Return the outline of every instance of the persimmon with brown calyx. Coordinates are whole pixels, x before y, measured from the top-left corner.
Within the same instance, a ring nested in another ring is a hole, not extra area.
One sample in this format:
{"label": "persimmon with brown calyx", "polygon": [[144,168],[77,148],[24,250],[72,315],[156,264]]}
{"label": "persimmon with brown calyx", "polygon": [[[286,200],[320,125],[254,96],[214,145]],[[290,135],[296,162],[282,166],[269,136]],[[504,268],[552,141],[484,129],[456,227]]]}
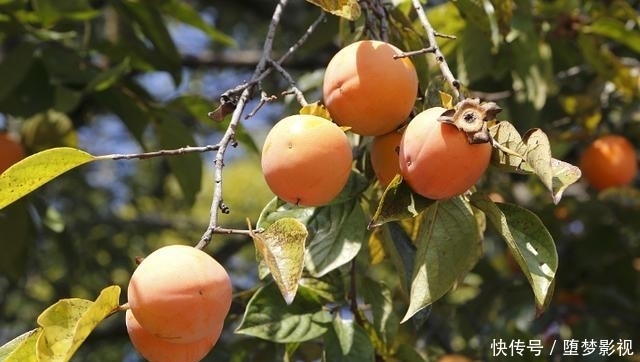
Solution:
{"label": "persimmon with brown calyx", "polygon": [[598,138],[588,145],[581,154],[579,164],[582,174],[590,185],[598,191],[613,187],[618,187],[630,185],[636,177],[638,170],[637,158],[636,151],[632,143],[626,138],[620,135],[605,135]]}
{"label": "persimmon with brown calyx", "polygon": [[398,158],[399,147],[402,136],[402,132],[394,131],[393,132],[379,136],[374,137],[371,143],[370,150],[371,163],[375,174],[382,188],[386,188],[396,175],[400,173],[400,170]]}
{"label": "persimmon with brown calyx", "polygon": [[491,143],[483,143],[471,144],[466,134],[454,125],[444,122],[439,122],[438,118],[447,110],[441,107],[433,107],[420,113],[412,119],[404,131],[399,150],[399,162],[400,172],[404,179],[413,191],[427,198],[436,200],[449,198],[462,194],[474,185],[484,173],[489,165],[492,149]]}
{"label": "persimmon with brown calyx", "polygon": [[261,164],[263,174],[267,184],[274,194],[284,201],[301,206],[320,206],[328,203],[337,196],[347,183],[351,168],[353,158],[350,142],[343,130],[334,123],[324,118],[312,115],[303,115],[299,114],[286,117],[274,125],[267,135],[262,149]]}
{"label": "persimmon with brown calyx", "polygon": [[388,133],[396,129],[406,120],[413,108],[417,96],[418,78],[413,62],[408,57],[393,58],[403,53],[400,49],[390,43],[374,40],[363,40],[348,45],[336,53],[330,61],[325,71],[323,85],[323,100],[332,118],[338,125],[350,127],[352,132],[367,136],[374,136]]}
{"label": "persimmon with brown calyx", "polygon": [[187,343],[174,343],[162,338],[157,337],[144,329],[136,319],[131,310],[126,310],[126,322],[127,332],[133,345],[140,355],[150,362],[194,362],[201,361],[211,350],[221,335],[222,327],[212,331],[211,334],[199,340]]}
{"label": "persimmon with brown calyx", "polygon": [[2,132],[4,133],[0,133],[0,173],[2,173],[11,166],[16,163],[23,159],[25,155],[23,148],[20,143],[15,140],[8,135],[10,134]]}
{"label": "persimmon with brown calyx", "polygon": [[128,286],[128,302],[134,316],[144,329],[154,336],[175,343],[191,343],[209,337],[221,329],[230,308],[232,297],[232,286],[229,276],[223,266],[205,252],[189,246],[181,245],[169,245],[156,250],[143,259],[133,273]]}

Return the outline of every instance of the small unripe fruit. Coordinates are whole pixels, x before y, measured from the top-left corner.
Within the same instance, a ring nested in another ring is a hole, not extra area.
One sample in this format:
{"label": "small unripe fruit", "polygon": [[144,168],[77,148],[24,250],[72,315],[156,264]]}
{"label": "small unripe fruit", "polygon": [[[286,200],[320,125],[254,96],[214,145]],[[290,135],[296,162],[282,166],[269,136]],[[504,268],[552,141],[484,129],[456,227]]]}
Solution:
{"label": "small unripe fruit", "polygon": [[226,270],[213,258],[201,250],[186,245],[173,245],[160,248],[147,256],[134,271],[128,286],[128,301],[133,314],[146,331],[156,337],[177,343],[188,343],[198,341],[211,336],[221,329],[230,308],[232,297],[232,286]]}

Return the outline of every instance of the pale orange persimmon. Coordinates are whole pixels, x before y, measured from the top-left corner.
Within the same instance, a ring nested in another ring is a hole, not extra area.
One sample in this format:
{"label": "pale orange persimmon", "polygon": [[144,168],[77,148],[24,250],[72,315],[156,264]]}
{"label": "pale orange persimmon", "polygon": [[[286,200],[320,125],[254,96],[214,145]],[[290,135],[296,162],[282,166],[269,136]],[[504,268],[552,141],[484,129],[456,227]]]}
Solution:
{"label": "pale orange persimmon", "polygon": [[598,138],[590,144],[582,153],[579,162],[579,166],[583,175],[589,184],[596,190],[601,190],[612,187],[626,186],[632,183],[635,178],[638,171],[637,158],[635,149],[631,142],[623,136],[619,135],[606,135]]}
{"label": "pale orange persimmon", "polygon": [[6,133],[0,133],[0,173],[2,173],[11,166],[19,161],[25,157],[24,151],[20,143],[13,139]]}
{"label": "pale orange persimmon", "polygon": [[433,107],[422,112],[412,119],[406,128],[400,144],[399,159],[401,174],[413,191],[427,198],[436,200],[449,198],[463,193],[475,184],[480,178],[488,167],[492,150],[490,143],[470,144],[466,134],[453,125],[440,122],[436,119],[446,110],[440,107]]}
{"label": "pale orange persimmon", "polygon": [[472,362],[472,360],[468,357],[464,355],[460,354],[447,354],[438,358],[437,362]]}
{"label": "pale orange persimmon", "polygon": [[343,130],[334,123],[324,118],[312,115],[293,115],[280,120],[269,132],[263,145],[261,161],[262,169],[265,180],[272,192],[280,198],[290,203],[303,206],[319,206],[327,203],[337,196],[347,183],[351,168],[352,160],[352,150],[348,139]]}
{"label": "pale orange persimmon", "polygon": [[143,328],[136,319],[131,310],[126,310],[126,326],[129,337],[133,345],[140,355],[150,362],[196,362],[202,360],[209,352],[213,347],[219,338],[222,331],[222,325],[217,329],[212,331],[210,335],[204,337],[203,339],[187,343],[173,343],[165,339],[154,336]]}
{"label": "pale orange persimmon", "polygon": [[370,154],[372,166],[381,187],[386,188],[386,187],[400,171],[398,158],[399,146],[402,136],[401,132],[394,131],[380,136],[374,137],[372,143],[371,142]]}
{"label": "pale orange persimmon", "polygon": [[385,42],[374,40],[363,40],[348,45],[335,54],[329,63],[325,71],[323,86],[323,100],[332,118],[338,125],[350,127],[352,132],[362,135],[371,136],[386,134],[396,129],[409,115],[416,99],[418,86],[418,77],[412,61],[408,57],[393,59],[394,55],[398,55],[403,52],[393,45]]}
{"label": "pale orange persimmon", "polygon": [[148,255],[135,270],[128,285],[128,302],[133,314],[143,327],[154,336],[176,343],[185,343],[194,342],[210,336],[222,326],[230,308],[232,297],[232,287],[229,276],[223,266],[205,252],[189,246],[181,245],[172,245],[160,248]]}

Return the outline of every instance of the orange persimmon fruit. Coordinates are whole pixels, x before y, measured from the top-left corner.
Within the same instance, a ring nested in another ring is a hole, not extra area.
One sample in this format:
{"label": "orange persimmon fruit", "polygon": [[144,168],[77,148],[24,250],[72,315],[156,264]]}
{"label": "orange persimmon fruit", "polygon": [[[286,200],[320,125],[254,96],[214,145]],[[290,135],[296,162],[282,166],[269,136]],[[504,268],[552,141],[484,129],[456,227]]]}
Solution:
{"label": "orange persimmon fruit", "polygon": [[579,162],[579,166],[583,175],[589,184],[596,190],[603,190],[607,188],[614,187],[626,186],[631,184],[635,178],[638,170],[636,151],[632,143],[624,136],[611,134],[602,136],[598,138],[588,145],[581,154]]}
{"label": "orange persimmon fruit", "polygon": [[383,135],[374,137],[371,143],[370,152],[371,161],[373,170],[382,188],[386,188],[396,175],[400,173],[400,170],[398,158],[399,147],[402,136],[402,132],[394,131]]}
{"label": "orange persimmon fruit", "polygon": [[8,133],[0,133],[0,173],[2,173],[11,166],[24,158],[25,154],[23,148],[19,142],[10,137]]}

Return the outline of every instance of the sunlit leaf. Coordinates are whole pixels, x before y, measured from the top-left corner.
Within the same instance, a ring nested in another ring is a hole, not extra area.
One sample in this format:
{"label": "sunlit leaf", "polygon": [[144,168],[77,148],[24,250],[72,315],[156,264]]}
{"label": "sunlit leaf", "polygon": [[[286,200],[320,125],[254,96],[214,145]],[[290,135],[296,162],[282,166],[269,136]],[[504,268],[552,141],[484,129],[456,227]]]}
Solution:
{"label": "sunlit leaf", "polygon": [[419,311],[441,298],[447,292],[470,271],[480,257],[482,252],[481,239],[479,239],[478,227],[470,205],[460,197],[436,202],[426,209],[422,217],[421,231],[416,241],[417,245],[417,250],[411,284],[409,307],[404,317],[403,322],[410,318]]}
{"label": "sunlit leaf", "polygon": [[304,224],[306,224],[312,216],[315,210],[313,207],[300,207],[283,201],[276,197],[275,197],[263,208],[257,222],[256,227],[259,229],[265,229],[270,225],[276,221],[283,218],[293,218]]}
{"label": "sunlit leaf", "polygon": [[550,190],[552,189],[552,181],[553,175],[551,167],[551,160],[552,158],[550,144],[547,136],[541,129],[532,129],[523,136],[523,141],[526,145],[525,159],[528,165],[539,178],[546,187]]}
{"label": "sunlit leaf", "polygon": [[0,361],[7,362],[38,362],[35,351],[36,351],[36,344],[38,339],[42,333],[42,328],[38,328],[27,332],[19,336],[8,342],[0,348]]}
{"label": "sunlit leaf", "polygon": [[320,7],[324,10],[330,13],[344,18],[352,21],[360,18],[361,10],[357,0],[306,0],[309,2]]}
{"label": "sunlit leaf", "polygon": [[51,306],[41,313],[37,320],[43,331],[37,342],[37,356],[40,361],[61,362],[69,361],[73,355],[84,341],[100,322],[115,311],[119,305],[120,287],[112,286],[103,289],[97,299],[93,301],[75,298],[61,300]]}
{"label": "sunlit leaf", "polygon": [[322,103],[318,102],[314,102],[304,106],[300,109],[299,113],[305,115],[313,115],[327,119],[331,121],[331,116],[328,111],[326,107]]}
{"label": "sunlit leaf", "polygon": [[378,228],[373,231],[370,236],[368,240],[369,261],[373,265],[378,264],[383,261],[386,255],[381,237],[382,237],[382,229]]}
{"label": "sunlit leaf", "polygon": [[600,35],[608,38],[626,46],[640,55],[640,33],[636,29],[632,30],[623,22],[613,18],[606,17],[602,17],[597,19],[584,28],[584,33],[591,33]]}
{"label": "sunlit leaf", "polygon": [[281,218],[270,225],[262,232],[256,233],[252,233],[252,237],[257,248],[270,271],[286,303],[291,304],[296,294],[304,265],[304,254],[305,244],[308,233],[304,224],[293,218]]}
{"label": "sunlit leaf", "polygon": [[77,149],[63,147],[46,150],[32,155],[13,165],[0,175],[0,209],[1,209],[35,190],[50,181],[64,173],[74,168],[97,159],[88,153]]}
{"label": "sunlit leaf", "polygon": [[323,361],[332,362],[374,362],[374,349],[371,341],[362,327],[355,322],[354,317],[350,310],[343,308],[335,316],[332,323],[333,327],[325,336],[325,353]]}
{"label": "sunlit leaf", "polygon": [[581,176],[581,171],[578,167],[563,161],[555,159],[551,159],[552,177],[552,195],[554,203],[558,204],[565,189],[579,180]]}
{"label": "sunlit leaf", "polygon": [[439,92],[442,104],[442,107],[448,109],[453,109],[454,107],[453,97],[448,93],[440,91]]}
{"label": "sunlit leaf", "polygon": [[300,285],[304,287],[304,290],[308,292],[305,294],[307,298],[315,300],[318,304],[323,304],[328,302],[335,303],[344,299],[344,284],[342,274],[338,271],[334,271],[323,276],[322,278],[306,277],[301,278]]}
{"label": "sunlit leaf", "polygon": [[503,203],[495,204],[487,196],[480,194],[473,194],[472,199],[473,205],[484,211],[490,223],[505,241],[516,261],[527,278],[534,292],[536,306],[539,313],[543,312],[548,306],[553,294],[553,288],[558,262],[557,251],[552,237],[537,215],[528,210],[516,205]]}
{"label": "sunlit leaf", "polygon": [[414,193],[408,185],[402,180],[401,176],[397,175],[389,184],[385,190],[382,197],[372,218],[369,223],[368,228],[376,227],[391,221],[395,221],[417,216],[423,210],[430,205],[433,201],[423,197]]}
{"label": "sunlit leaf", "polygon": [[366,232],[366,217],[358,200],[334,204],[317,209],[307,225],[311,237],[305,255],[305,264],[308,271],[313,275],[319,277],[349,262],[358,254],[364,240]]}
{"label": "sunlit leaf", "polygon": [[253,295],[245,309],[245,313],[241,322],[235,332],[241,334],[247,335],[278,343],[290,343],[301,342],[316,338],[324,334],[331,325],[331,314],[313,299],[309,298],[303,291],[304,287],[301,286],[298,295],[289,306],[285,303],[275,283],[271,283],[259,289]]}

